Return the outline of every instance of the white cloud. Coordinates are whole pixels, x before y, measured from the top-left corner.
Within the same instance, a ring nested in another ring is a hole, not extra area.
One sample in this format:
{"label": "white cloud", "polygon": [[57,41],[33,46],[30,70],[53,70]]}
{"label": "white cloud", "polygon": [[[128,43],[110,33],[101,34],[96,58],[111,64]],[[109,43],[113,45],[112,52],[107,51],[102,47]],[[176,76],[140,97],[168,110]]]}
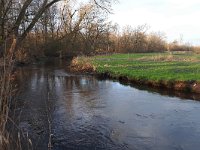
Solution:
{"label": "white cloud", "polygon": [[121,0],[119,5],[114,6],[115,15],[111,15],[111,20],[118,23],[123,26],[128,24],[134,26],[140,25],[146,23],[150,25],[153,31],[161,31],[165,32],[170,40],[178,38],[182,35],[184,40],[192,43],[200,45],[200,23],[199,19],[200,13],[200,0],[146,0],[142,0],[138,1],[134,0]]}

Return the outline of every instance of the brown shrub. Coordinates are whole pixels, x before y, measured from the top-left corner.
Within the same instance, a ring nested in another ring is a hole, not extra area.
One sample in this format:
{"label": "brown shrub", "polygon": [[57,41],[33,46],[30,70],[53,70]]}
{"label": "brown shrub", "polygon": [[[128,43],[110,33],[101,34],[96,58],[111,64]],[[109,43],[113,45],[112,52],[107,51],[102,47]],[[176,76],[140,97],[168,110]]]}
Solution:
{"label": "brown shrub", "polygon": [[91,58],[82,56],[83,57],[77,57],[73,59],[70,66],[71,70],[71,71],[80,72],[92,72],[96,70],[95,66],[91,63]]}

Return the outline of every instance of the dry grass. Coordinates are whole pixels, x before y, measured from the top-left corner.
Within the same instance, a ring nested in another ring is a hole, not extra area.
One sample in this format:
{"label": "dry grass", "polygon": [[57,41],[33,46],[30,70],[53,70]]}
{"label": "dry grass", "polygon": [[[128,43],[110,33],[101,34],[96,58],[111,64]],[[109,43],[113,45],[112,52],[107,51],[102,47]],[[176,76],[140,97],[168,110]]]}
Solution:
{"label": "dry grass", "polygon": [[0,66],[1,67],[0,74],[0,147],[5,148],[6,150],[6,148],[9,143],[9,135],[7,131],[6,130],[6,124],[8,120],[8,116],[10,104],[13,92],[12,81],[13,77],[12,72],[13,69],[12,56],[11,57],[3,58],[1,59]]}
{"label": "dry grass", "polygon": [[27,52],[25,51],[27,50],[21,49],[17,50],[17,52],[15,53],[15,57],[18,62],[28,62],[28,59],[30,59],[28,56]]}
{"label": "dry grass", "polygon": [[193,51],[198,54],[200,54],[200,46],[197,46],[193,48]]}
{"label": "dry grass", "polygon": [[[12,56],[6,56],[8,57],[1,58],[0,65],[0,150],[8,150],[13,149],[18,150],[22,150],[22,139],[24,139],[27,141],[28,149],[26,150],[32,149],[32,143],[28,136],[28,133],[27,135],[21,134],[20,130],[13,120],[15,116],[10,116],[10,111],[13,111],[13,109],[11,110],[11,104],[14,99],[15,101],[14,97],[16,94],[16,87],[14,83],[14,81],[16,77],[13,71],[14,69],[14,61]],[[15,132],[17,133],[13,133],[13,131]],[[7,127],[10,126],[9,128]]]}
{"label": "dry grass", "polygon": [[150,56],[145,56],[137,59],[137,60],[142,61],[156,61],[154,62],[158,61],[159,63],[159,61],[168,62],[198,62],[199,60],[195,58],[187,57],[189,58],[183,57],[176,57],[175,55],[171,54],[163,55],[159,54],[159,55],[148,57]]}
{"label": "dry grass", "polygon": [[96,69],[96,67],[91,63],[92,62],[91,59],[92,58],[86,57],[79,56],[81,57],[77,57],[72,60],[71,65],[71,70],[73,71],[84,72],[88,72],[95,71]]}

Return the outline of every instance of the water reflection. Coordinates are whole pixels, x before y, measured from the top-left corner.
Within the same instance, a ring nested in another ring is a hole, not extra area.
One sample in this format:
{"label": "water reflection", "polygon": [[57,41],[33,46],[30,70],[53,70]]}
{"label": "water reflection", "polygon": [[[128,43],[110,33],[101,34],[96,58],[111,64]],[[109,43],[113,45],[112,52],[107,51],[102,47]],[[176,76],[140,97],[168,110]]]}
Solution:
{"label": "water reflection", "polygon": [[75,75],[68,73],[60,66],[51,66],[26,68],[22,68],[19,72],[20,93],[18,99],[18,105],[20,116],[17,123],[24,133],[28,132],[33,143],[34,149],[39,149],[43,150],[48,149],[49,131],[48,120],[47,115],[49,115],[51,123],[52,145],[54,150],[71,149],[91,150],[98,149],[106,149],[117,150],[130,149],[167,150],[175,149],[198,150],[200,146],[200,119],[199,121],[200,106],[200,102],[190,100],[184,101],[179,98],[175,97],[164,96],[159,94],[122,85],[120,83],[106,80],[98,80],[92,76],[87,76]]}

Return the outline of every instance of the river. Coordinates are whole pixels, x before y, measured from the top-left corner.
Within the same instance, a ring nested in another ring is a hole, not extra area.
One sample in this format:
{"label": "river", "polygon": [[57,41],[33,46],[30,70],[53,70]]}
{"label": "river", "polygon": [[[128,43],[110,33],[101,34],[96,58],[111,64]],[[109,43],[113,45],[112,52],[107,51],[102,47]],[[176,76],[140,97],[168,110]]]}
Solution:
{"label": "river", "polygon": [[16,123],[20,129],[23,136],[29,139],[28,143],[22,139],[22,146],[24,149],[31,148],[38,150],[45,150],[49,149],[56,150],[199,150],[200,146],[200,102],[186,97],[177,97],[174,95],[165,95],[146,89],[142,89],[121,84],[118,82],[110,80],[101,80],[91,75],[79,75],[71,73],[66,69],[67,63],[63,62],[52,63],[48,62],[46,64],[40,65],[36,65],[20,68],[18,72],[19,92],[15,106],[15,119]]}

